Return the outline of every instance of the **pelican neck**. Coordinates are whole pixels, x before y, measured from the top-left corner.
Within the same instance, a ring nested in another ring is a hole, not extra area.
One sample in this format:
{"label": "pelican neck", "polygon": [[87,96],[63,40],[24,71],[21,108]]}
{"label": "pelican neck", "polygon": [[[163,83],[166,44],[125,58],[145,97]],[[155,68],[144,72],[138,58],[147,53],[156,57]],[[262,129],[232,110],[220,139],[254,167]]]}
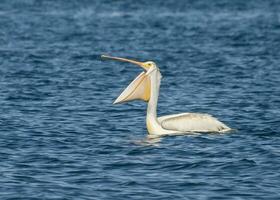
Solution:
{"label": "pelican neck", "polygon": [[151,74],[150,75],[151,86],[150,97],[147,108],[147,112],[146,121],[147,127],[149,134],[157,134],[158,130],[160,130],[162,129],[157,119],[157,106],[159,93],[160,83],[160,79],[158,79],[158,71],[155,72]]}

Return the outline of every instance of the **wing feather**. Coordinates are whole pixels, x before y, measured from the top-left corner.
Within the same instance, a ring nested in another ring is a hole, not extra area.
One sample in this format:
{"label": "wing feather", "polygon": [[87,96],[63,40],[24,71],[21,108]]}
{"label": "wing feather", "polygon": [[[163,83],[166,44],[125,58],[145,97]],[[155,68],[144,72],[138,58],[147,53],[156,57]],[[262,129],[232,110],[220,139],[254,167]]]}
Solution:
{"label": "wing feather", "polygon": [[159,118],[158,119],[159,122],[164,129],[180,131],[181,132],[223,132],[228,131],[231,129],[230,128],[220,121],[212,116],[207,114],[193,113],[183,113],[181,114],[164,116]]}

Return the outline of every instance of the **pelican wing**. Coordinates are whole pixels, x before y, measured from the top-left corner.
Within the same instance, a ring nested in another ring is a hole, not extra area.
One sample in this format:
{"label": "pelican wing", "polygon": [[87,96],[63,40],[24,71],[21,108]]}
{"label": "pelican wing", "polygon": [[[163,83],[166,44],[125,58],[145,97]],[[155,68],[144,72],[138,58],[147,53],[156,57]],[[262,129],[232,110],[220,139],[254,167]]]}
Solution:
{"label": "pelican wing", "polygon": [[230,128],[226,126],[226,125],[210,115],[206,114],[194,113],[183,113],[181,114],[171,115],[165,116],[158,118],[159,123],[160,123],[163,128],[169,130],[173,130],[181,132],[223,132],[228,131],[231,129]]}

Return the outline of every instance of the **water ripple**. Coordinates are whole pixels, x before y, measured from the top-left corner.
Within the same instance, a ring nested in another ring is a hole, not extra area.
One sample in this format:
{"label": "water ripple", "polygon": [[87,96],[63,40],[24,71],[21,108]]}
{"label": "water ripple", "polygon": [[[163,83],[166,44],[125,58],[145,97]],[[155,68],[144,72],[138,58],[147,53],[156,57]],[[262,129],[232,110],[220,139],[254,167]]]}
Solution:
{"label": "water ripple", "polygon": [[[280,104],[279,35],[279,14],[280,4],[276,1],[203,1],[139,1],[133,3],[126,1],[50,1],[17,0],[0,2],[0,101],[2,111],[0,117],[0,189],[1,199],[224,199],[279,199],[279,165],[279,131]],[[125,86],[142,70],[126,63],[102,62],[100,54],[109,54],[142,60],[154,60],[160,68],[163,76],[158,111],[160,115],[182,112],[202,112],[214,115],[236,130],[229,134],[202,134],[148,139],[145,124],[146,103],[136,102],[120,105],[111,105]]]}

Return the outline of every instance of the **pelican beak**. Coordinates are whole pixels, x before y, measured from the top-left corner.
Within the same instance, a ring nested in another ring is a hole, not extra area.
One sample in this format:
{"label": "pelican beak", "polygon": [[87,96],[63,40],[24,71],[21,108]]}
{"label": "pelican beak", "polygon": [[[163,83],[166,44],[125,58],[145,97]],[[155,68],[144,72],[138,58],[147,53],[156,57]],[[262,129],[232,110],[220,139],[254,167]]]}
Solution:
{"label": "pelican beak", "polygon": [[143,68],[146,72],[141,72],[126,88],[113,103],[114,104],[126,102],[134,100],[138,100],[149,101],[150,97],[151,83],[149,76],[147,74],[148,69],[149,71],[149,67],[145,65],[145,63],[140,62],[124,58],[116,57],[114,57],[102,55],[101,58],[110,59],[119,61],[132,63],[137,65]]}
{"label": "pelican beak", "polygon": [[150,70],[149,69],[149,67],[145,65],[145,64],[144,62],[140,62],[124,58],[118,57],[114,57],[105,55],[101,55],[101,58],[106,59],[116,60],[119,61],[124,62],[128,62],[134,64],[135,64],[141,67],[146,71]]}

